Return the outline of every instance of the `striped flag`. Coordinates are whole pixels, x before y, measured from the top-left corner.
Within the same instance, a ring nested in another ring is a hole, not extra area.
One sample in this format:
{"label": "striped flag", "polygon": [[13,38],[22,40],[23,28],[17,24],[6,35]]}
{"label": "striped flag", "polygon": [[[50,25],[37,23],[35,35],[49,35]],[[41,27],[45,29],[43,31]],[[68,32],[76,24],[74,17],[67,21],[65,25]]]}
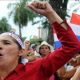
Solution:
{"label": "striped flag", "polygon": [[[80,40],[80,15],[74,14],[73,12],[72,16],[70,21],[70,23],[68,23],[71,27],[76,36],[78,37],[78,39]],[[61,43],[59,41],[57,37],[55,32],[53,34],[54,35],[54,47],[56,49],[58,48],[61,47]],[[75,17],[76,17],[76,18]],[[78,17],[78,18],[77,18]],[[76,20],[75,19],[76,19]]]}
{"label": "striped flag", "polygon": [[62,45],[61,44],[56,35],[56,33],[54,33],[54,42],[53,46],[54,44],[54,49],[58,48]]}
{"label": "striped flag", "polygon": [[76,14],[77,13],[72,13],[71,21],[69,21],[73,24],[80,25],[80,15]]}
{"label": "striped flag", "polygon": [[72,16],[70,21],[70,25],[72,29],[80,41],[80,15],[75,13],[72,13]]}
{"label": "striped flag", "polygon": [[54,49],[59,48],[61,45],[60,41],[59,41],[55,32],[56,31],[52,31],[55,33],[53,33],[54,39],[54,44],[53,42],[54,48]]}

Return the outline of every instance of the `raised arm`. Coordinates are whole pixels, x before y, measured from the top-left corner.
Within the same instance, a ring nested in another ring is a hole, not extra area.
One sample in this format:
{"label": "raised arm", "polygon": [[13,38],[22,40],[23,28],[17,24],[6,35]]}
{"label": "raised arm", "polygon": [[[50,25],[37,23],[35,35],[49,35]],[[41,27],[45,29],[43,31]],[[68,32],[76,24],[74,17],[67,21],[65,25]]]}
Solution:
{"label": "raised arm", "polygon": [[[44,72],[50,74],[50,73],[52,74],[53,73],[62,66],[71,58],[78,52],[80,48],[80,44],[77,38],[70,27],[66,22],[65,20],[64,22],[63,21],[58,15],[54,10],[53,8],[52,10],[52,8],[48,2],[34,2],[29,5],[28,6],[28,7],[37,13],[43,15],[47,17],[50,22],[52,26],[53,27],[54,27],[56,33],[58,38],[62,45],[62,47],[57,50],[56,50],[51,54],[48,56],[44,58],[43,59],[42,63],[41,63],[43,68],[44,68],[46,72]],[[63,22],[63,24],[61,24],[62,22]]]}
{"label": "raised arm", "polygon": [[[37,13],[42,15],[48,18],[48,19],[51,24],[55,22],[58,22],[59,24],[63,22],[63,21],[57,14],[53,9],[49,3],[45,1],[43,2],[34,2],[29,5],[28,6],[28,7]],[[62,26],[63,27],[66,29],[67,29],[67,27],[64,23]]]}

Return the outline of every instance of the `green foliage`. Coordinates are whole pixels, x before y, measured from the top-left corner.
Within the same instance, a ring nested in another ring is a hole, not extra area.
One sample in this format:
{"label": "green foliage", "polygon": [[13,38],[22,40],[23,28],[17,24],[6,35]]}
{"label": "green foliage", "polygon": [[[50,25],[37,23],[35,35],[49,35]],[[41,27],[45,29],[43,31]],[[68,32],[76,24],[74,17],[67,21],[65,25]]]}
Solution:
{"label": "green foliage", "polygon": [[[67,14],[66,12],[67,6],[67,4],[68,0],[63,0],[65,1],[61,0],[39,0],[42,1],[49,1],[54,10],[59,14],[62,19],[64,19]],[[54,40],[53,37],[53,32],[51,27],[48,21],[46,21],[48,20],[43,17],[41,16],[39,17],[43,19],[34,23],[41,22],[43,27],[44,28],[48,28],[48,32],[49,30],[48,35],[48,39],[47,40],[49,44],[53,45]]]}
{"label": "green foliage", "polygon": [[[18,24],[19,23],[21,23],[22,27],[26,25],[27,25],[28,21],[33,21],[34,17],[36,17],[36,16],[33,12],[32,14],[32,10],[31,12],[26,6],[25,8],[26,2],[27,1],[29,1],[27,0],[20,0],[20,3],[17,5],[15,6],[17,6],[15,11],[14,18],[14,22]],[[27,3],[28,3],[29,2],[27,2]]]}
{"label": "green foliage", "polygon": [[[30,10],[26,7],[26,4],[30,2],[28,1],[32,1],[30,0],[20,0],[14,4],[12,4],[14,7],[12,11],[11,11],[9,16],[11,16],[13,14],[14,23],[19,26],[19,34],[21,38],[21,28],[27,25],[28,21],[33,21],[33,20],[37,15]],[[11,6],[11,4],[9,4],[8,7],[9,9]]]}
{"label": "green foliage", "polygon": [[0,21],[0,33],[7,32],[11,30],[11,27],[9,23],[8,25],[8,22],[6,18],[4,16]]}
{"label": "green foliage", "polygon": [[[30,43],[33,44],[40,44],[43,40],[40,38],[35,37],[31,39],[30,38]],[[24,42],[24,41],[26,38],[27,37],[23,37],[21,38],[23,42]]]}
{"label": "green foliage", "polygon": [[40,38],[32,38],[34,39],[30,39],[31,44],[40,44],[43,40]]}
{"label": "green foliage", "polygon": [[42,22],[43,28],[49,28],[50,26],[48,20],[44,20],[44,18]]}
{"label": "green foliage", "polygon": [[66,12],[68,0],[49,0],[50,3],[53,8],[59,15],[63,20],[67,14],[67,12]]}
{"label": "green foliage", "polygon": [[[20,30],[19,28],[20,31],[22,27],[26,25],[27,25],[28,21],[32,21],[34,25],[35,24],[40,22],[40,24],[41,22],[44,28],[48,28],[49,29],[48,40],[49,41],[50,39],[50,42],[47,43],[54,43],[52,42],[51,42],[51,38],[53,42],[53,31],[52,33],[51,28],[48,21],[46,20],[48,19],[44,19],[45,18],[40,15],[37,15],[31,11],[27,8],[25,8],[26,1],[27,3],[32,0],[19,0],[19,2],[15,3],[15,7],[14,10],[11,11],[10,16],[13,12],[14,16],[14,22],[18,25],[19,25]],[[64,0],[64,3],[63,0],[39,0],[42,1],[49,1],[52,6],[56,11],[62,18],[63,20],[65,16],[66,15],[66,11],[67,3],[68,0]],[[35,17],[37,17],[37,16],[43,19],[43,20],[41,20],[34,22]],[[35,42],[35,39],[32,39],[34,40],[30,40],[33,42]]]}
{"label": "green foliage", "polygon": [[27,16],[28,17],[26,10],[26,8],[22,8],[24,9],[19,9],[17,10],[16,8],[16,11],[14,15],[14,22],[17,24],[21,23],[22,27],[23,26],[27,25],[28,20]]}
{"label": "green foliage", "polygon": [[24,40],[27,38],[25,37],[21,37],[21,39],[24,43]]}

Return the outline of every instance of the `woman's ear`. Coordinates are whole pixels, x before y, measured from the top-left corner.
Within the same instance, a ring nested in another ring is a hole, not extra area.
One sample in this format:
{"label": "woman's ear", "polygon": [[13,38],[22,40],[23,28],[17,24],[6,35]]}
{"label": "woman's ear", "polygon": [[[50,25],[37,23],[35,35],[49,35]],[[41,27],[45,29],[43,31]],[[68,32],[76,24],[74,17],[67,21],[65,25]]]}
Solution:
{"label": "woman's ear", "polygon": [[25,50],[23,49],[22,48],[19,52],[19,56],[23,56],[25,54]]}

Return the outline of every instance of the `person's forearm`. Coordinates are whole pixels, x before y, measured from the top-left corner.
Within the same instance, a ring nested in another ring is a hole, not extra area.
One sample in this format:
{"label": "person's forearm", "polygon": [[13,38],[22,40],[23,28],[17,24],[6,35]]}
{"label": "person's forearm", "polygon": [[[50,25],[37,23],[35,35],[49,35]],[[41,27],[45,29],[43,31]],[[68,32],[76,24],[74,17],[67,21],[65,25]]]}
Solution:
{"label": "person's forearm", "polygon": [[61,27],[64,27],[62,28],[67,29],[67,27],[68,27],[65,23],[61,24],[63,21],[55,11],[51,6],[49,3],[44,1],[45,2],[33,2],[32,4],[28,5],[28,7],[37,13],[47,17],[50,23],[51,24],[55,22],[56,22],[62,25]]}
{"label": "person's forearm", "polygon": [[77,75],[75,76],[70,79],[71,80],[80,80],[78,76]]}
{"label": "person's forearm", "polygon": [[63,21],[57,14],[54,10],[50,12],[47,16],[47,17],[51,24],[56,21],[56,22],[61,23]]}
{"label": "person's forearm", "polygon": [[47,17],[50,23],[51,24],[55,22],[56,22],[62,25],[63,28],[66,29],[68,28],[66,27],[68,27],[65,23],[61,24],[63,22],[63,21],[55,11],[53,10],[54,11],[50,12],[51,13],[47,15]]}
{"label": "person's forearm", "polygon": [[80,67],[78,67],[74,75],[70,80],[80,80]]}

